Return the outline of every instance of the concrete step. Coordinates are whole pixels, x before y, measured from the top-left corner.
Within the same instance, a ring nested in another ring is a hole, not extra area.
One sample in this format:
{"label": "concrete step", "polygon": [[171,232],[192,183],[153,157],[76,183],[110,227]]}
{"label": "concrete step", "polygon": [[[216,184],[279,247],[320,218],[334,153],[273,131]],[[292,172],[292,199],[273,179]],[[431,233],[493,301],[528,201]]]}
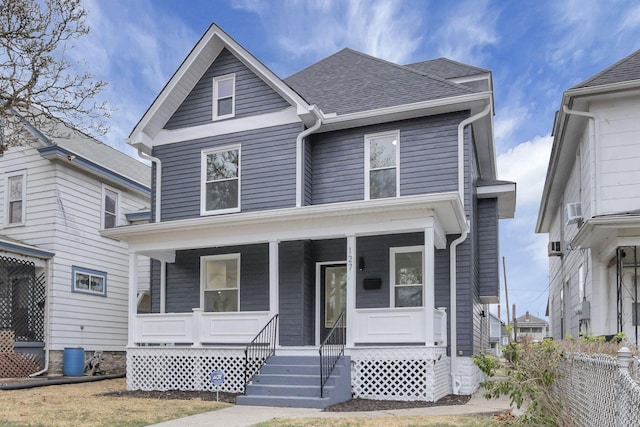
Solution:
{"label": "concrete step", "polygon": [[263,406],[282,407],[313,408],[323,409],[333,404],[329,398],[317,398],[293,396],[288,396],[284,397],[280,396],[253,396],[241,395],[236,398],[236,404],[241,405]]}
{"label": "concrete step", "polygon": [[[292,375],[272,374],[262,373],[253,377],[252,384],[289,385],[319,386],[320,380],[319,375]],[[335,384],[335,379],[332,375],[325,384],[330,386]]]}
{"label": "concrete step", "polygon": [[[246,395],[255,396],[283,396],[315,397],[320,398],[320,388],[319,384],[314,386],[304,385],[279,385],[254,383],[246,386]],[[336,386],[324,386],[324,393],[326,396],[330,396]]]}

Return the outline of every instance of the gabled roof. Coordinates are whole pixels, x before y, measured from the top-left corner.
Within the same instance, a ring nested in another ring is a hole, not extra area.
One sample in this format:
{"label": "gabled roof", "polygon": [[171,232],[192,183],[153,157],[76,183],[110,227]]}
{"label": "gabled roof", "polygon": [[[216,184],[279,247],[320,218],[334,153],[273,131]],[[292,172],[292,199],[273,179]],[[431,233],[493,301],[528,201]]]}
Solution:
{"label": "gabled roof", "polygon": [[130,134],[129,143],[139,148],[149,151],[150,142],[162,129],[165,124],[185,99],[218,55],[226,48],[241,62],[293,106],[297,107],[297,113],[304,119],[309,118],[311,124],[316,117],[311,113],[312,107],[268,68],[215,24],[212,24],[187,56],[147,110]]}
{"label": "gabled roof", "polygon": [[438,58],[436,59],[428,60],[405,65],[405,67],[418,71],[439,76],[446,79],[451,79],[461,77],[466,77],[474,75],[491,73],[490,71],[485,69],[458,62],[447,58]]}
{"label": "gabled roof", "polygon": [[[530,314],[526,315],[524,315],[516,318],[515,321],[517,323],[517,327],[532,326],[530,325],[539,326],[546,326],[548,325],[546,321]],[[528,321],[527,319],[527,315],[529,319]]]}
{"label": "gabled roof", "polygon": [[340,115],[378,109],[476,93],[467,87],[448,81],[443,78],[389,62],[346,48],[288,77],[284,81],[309,103],[318,105],[325,115],[335,113]]}
{"label": "gabled roof", "polygon": [[640,80],[640,49],[639,49],[602,71],[573,87],[573,89],[592,87],[635,80]]}

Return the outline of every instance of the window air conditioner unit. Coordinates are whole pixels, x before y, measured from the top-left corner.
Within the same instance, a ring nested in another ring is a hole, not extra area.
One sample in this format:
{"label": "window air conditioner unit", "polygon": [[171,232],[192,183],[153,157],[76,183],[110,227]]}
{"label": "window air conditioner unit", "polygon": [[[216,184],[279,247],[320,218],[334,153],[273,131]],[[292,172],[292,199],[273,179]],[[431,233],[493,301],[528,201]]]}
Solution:
{"label": "window air conditioner unit", "polygon": [[584,217],[582,217],[581,204],[579,203],[568,203],[565,208],[565,222],[567,225],[572,224],[580,223]]}
{"label": "window air conditioner unit", "polygon": [[550,241],[548,244],[548,255],[549,257],[556,256],[562,256],[561,242],[559,241]]}

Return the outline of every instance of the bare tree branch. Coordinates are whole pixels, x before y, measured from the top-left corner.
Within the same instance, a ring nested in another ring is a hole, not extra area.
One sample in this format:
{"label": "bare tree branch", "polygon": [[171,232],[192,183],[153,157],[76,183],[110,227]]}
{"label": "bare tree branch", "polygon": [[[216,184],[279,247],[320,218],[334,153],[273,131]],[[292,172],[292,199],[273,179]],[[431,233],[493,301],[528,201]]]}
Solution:
{"label": "bare tree branch", "polygon": [[[106,120],[109,116],[109,109],[105,103],[91,102],[106,86],[105,82],[94,79],[93,75],[83,70],[80,64],[70,62],[67,53],[73,46],[73,40],[86,35],[90,28],[85,24],[87,13],[79,0],[0,0],[0,153],[8,147],[25,144],[20,128],[25,120],[45,134],[55,131],[54,127],[46,129],[47,124],[62,122],[67,126],[89,134],[105,134],[107,129]],[[13,120],[13,112],[19,112],[22,120]]]}

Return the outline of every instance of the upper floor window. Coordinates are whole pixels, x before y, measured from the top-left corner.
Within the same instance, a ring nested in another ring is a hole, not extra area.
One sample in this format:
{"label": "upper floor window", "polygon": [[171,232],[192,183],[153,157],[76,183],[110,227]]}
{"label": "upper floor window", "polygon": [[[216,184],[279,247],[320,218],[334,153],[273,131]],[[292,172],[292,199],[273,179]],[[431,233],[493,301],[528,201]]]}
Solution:
{"label": "upper floor window", "polygon": [[382,198],[395,197],[399,195],[399,146],[400,140],[398,131],[377,134],[365,135],[365,200]]}
{"label": "upper floor window", "polygon": [[118,224],[119,209],[120,201],[120,194],[115,190],[105,186],[103,186],[102,197],[102,228],[105,229],[116,227]]}
{"label": "upper floor window", "polygon": [[424,267],[424,254],[422,246],[390,248],[391,300],[391,307],[419,307],[423,306],[423,293],[424,281],[423,277]]}
{"label": "upper floor window", "polygon": [[20,172],[7,175],[5,184],[6,192],[6,203],[5,212],[7,225],[17,225],[24,224],[26,218],[25,214],[26,196],[26,172]]}
{"label": "upper floor window", "polygon": [[235,73],[223,76],[215,77],[213,83],[213,120],[224,118],[234,117],[235,113]]}
{"label": "upper floor window", "polygon": [[240,146],[233,146],[202,151],[201,168],[201,214],[236,212],[240,211]]}
{"label": "upper floor window", "polygon": [[232,312],[239,311],[240,283],[240,253],[232,254],[201,257],[202,292],[203,306],[205,312]]}

